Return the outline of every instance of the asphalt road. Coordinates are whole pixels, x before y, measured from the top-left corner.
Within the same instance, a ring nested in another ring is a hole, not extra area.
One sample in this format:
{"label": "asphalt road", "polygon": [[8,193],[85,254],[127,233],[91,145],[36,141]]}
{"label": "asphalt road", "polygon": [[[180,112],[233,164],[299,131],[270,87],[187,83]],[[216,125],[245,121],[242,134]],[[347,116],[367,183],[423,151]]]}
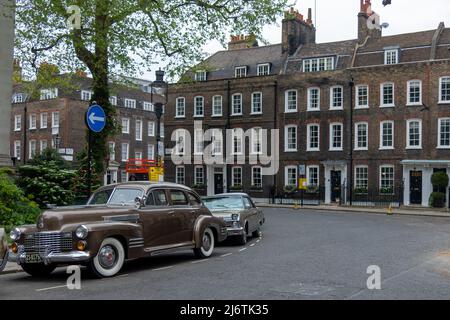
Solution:
{"label": "asphalt road", "polygon": [[[266,221],[261,239],[252,239],[245,247],[228,243],[218,247],[212,259],[196,260],[191,252],[185,252],[129,262],[117,278],[97,280],[88,278],[83,273],[81,290],[69,290],[65,285],[68,276],[63,268],[57,270],[47,279],[34,279],[23,273],[12,274],[0,276],[0,299],[214,299],[244,300],[249,299],[450,299],[450,219],[444,218],[397,216],[352,213],[301,211],[285,209],[265,209]],[[369,265],[378,265],[381,271],[381,290],[368,290],[366,283],[368,278],[367,269]]]}

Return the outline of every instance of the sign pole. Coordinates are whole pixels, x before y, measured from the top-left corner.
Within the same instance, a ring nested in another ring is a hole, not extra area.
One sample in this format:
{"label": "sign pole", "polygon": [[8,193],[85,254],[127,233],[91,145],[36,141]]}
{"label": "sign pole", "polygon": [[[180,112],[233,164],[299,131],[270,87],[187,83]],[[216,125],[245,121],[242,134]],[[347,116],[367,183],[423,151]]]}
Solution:
{"label": "sign pole", "polygon": [[88,135],[88,157],[87,162],[88,160],[87,169],[87,195],[88,199],[89,199],[91,195],[92,181],[92,168],[91,164],[92,160],[91,143],[92,139],[92,132],[93,131],[89,130]]}

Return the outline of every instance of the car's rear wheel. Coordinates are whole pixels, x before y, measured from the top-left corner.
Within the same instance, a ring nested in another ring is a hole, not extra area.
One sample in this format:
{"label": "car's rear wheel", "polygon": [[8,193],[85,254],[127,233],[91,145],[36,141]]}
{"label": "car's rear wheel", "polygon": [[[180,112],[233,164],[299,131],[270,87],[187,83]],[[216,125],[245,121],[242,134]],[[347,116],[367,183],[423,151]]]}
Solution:
{"label": "car's rear wheel", "polygon": [[88,267],[93,275],[99,278],[113,277],[122,269],[125,259],[125,252],[122,243],[118,240],[114,238],[106,238],[102,243],[99,250],[97,255],[95,256],[93,260],[89,262]]}
{"label": "car's rear wheel", "polygon": [[207,258],[211,256],[214,250],[215,241],[214,236],[214,234],[210,228],[206,228],[203,233],[201,240],[202,242],[200,248],[195,248],[194,251],[196,257],[201,258]]}
{"label": "car's rear wheel", "polygon": [[44,277],[49,275],[56,269],[56,265],[46,265],[42,263],[37,263],[39,264],[22,264],[21,266],[24,271],[30,275],[34,277]]}

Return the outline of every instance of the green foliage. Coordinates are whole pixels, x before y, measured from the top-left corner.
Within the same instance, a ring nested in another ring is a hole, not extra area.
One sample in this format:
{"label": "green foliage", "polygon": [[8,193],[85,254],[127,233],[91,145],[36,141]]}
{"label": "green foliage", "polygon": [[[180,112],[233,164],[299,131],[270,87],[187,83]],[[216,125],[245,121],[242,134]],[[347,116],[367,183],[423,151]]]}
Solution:
{"label": "green foliage", "polygon": [[283,187],[283,191],[286,193],[292,193],[296,191],[297,190],[297,186],[293,185],[288,185]]}
{"label": "green foliage", "polygon": [[25,197],[23,191],[18,188],[11,177],[4,173],[0,173],[0,225],[5,227],[7,233],[10,231],[12,227],[26,224],[35,223],[38,216],[41,212],[37,204],[36,204]]}
{"label": "green foliage", "polygon": [[437,172],[433,174],[431,178],[431,182],[434,188],[439,190],[441,191],[445,191],[449,183],[449,179],[447,173],[445,172]]}
{"label": "green foliage", "polygon": [[18,169],[19,176],[18,183],[19,187],[24,191],[26,195],[39,204],[40,208],[45,208],[47,204],[54,204],[60,206],[71,205],[74,199],[74,195],[71,189],[72,181],[75,176],[75,172],[69,169],[62,158],[53,150],[47,149],[42,154],[35,157],[26,165],[22,166]]}
{"label": "green foliage", "polygon": [[354,189],[354,193],[357,195],[364,195],[368,194],[368,189],[366,188],[360,187],[362,188],[356,188]]}
{"label": "green foliage", "polygon": [[243,189],[242,185],[232,185],[234,186],[230,186],[229,189],[233,191],[239,191]]}
{"label": "green foliage", "polygon": [[430,207],[435,208],[444,208],[445,206],[446,201],[446,197],[445,193],[438,192],[434,192],[430,195],[429,202]]}
{"label": "green foliage", "polygon": [[383,187],[385,188],[380,188],[380,194],[383,195],[393,195],[394,193],[394,188],[392,187]]}
{"label": "green foliage", "polygon": [[319,186],[315,185],[308,185],[306,191],[306,193],[311,194],[315,194],[319,192]]}

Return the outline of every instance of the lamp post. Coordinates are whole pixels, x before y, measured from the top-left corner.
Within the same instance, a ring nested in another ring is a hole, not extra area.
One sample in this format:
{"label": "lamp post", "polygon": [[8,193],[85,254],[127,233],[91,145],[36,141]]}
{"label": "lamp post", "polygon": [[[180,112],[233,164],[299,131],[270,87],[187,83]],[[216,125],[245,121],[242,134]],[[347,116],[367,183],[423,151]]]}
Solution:
{"label": "lamp post", "polygon": [[59,135],[60,134],[56,134],[53,138],[53,140],[55,147],[57,153],[59,154],[59,150],[61,139]]}
{"label": "lamp post", "polygon": [[[163,113],[164,104],[160,102],[154,103],[155,109],[155,113],[157,118],[156,139],[156,147],[155,158],[159,166],[161,163],[160,156],[161,158],[165,155],[160,155],[161,128],[161,118],[164,112]],[[165,104],[167,104],[167,84],[164,79],[165,72],[160,69],[155,72],[156,80],[152,84],[152,98],[153,96],[153,87],[161,89],[161,93],[165,96]]]}

